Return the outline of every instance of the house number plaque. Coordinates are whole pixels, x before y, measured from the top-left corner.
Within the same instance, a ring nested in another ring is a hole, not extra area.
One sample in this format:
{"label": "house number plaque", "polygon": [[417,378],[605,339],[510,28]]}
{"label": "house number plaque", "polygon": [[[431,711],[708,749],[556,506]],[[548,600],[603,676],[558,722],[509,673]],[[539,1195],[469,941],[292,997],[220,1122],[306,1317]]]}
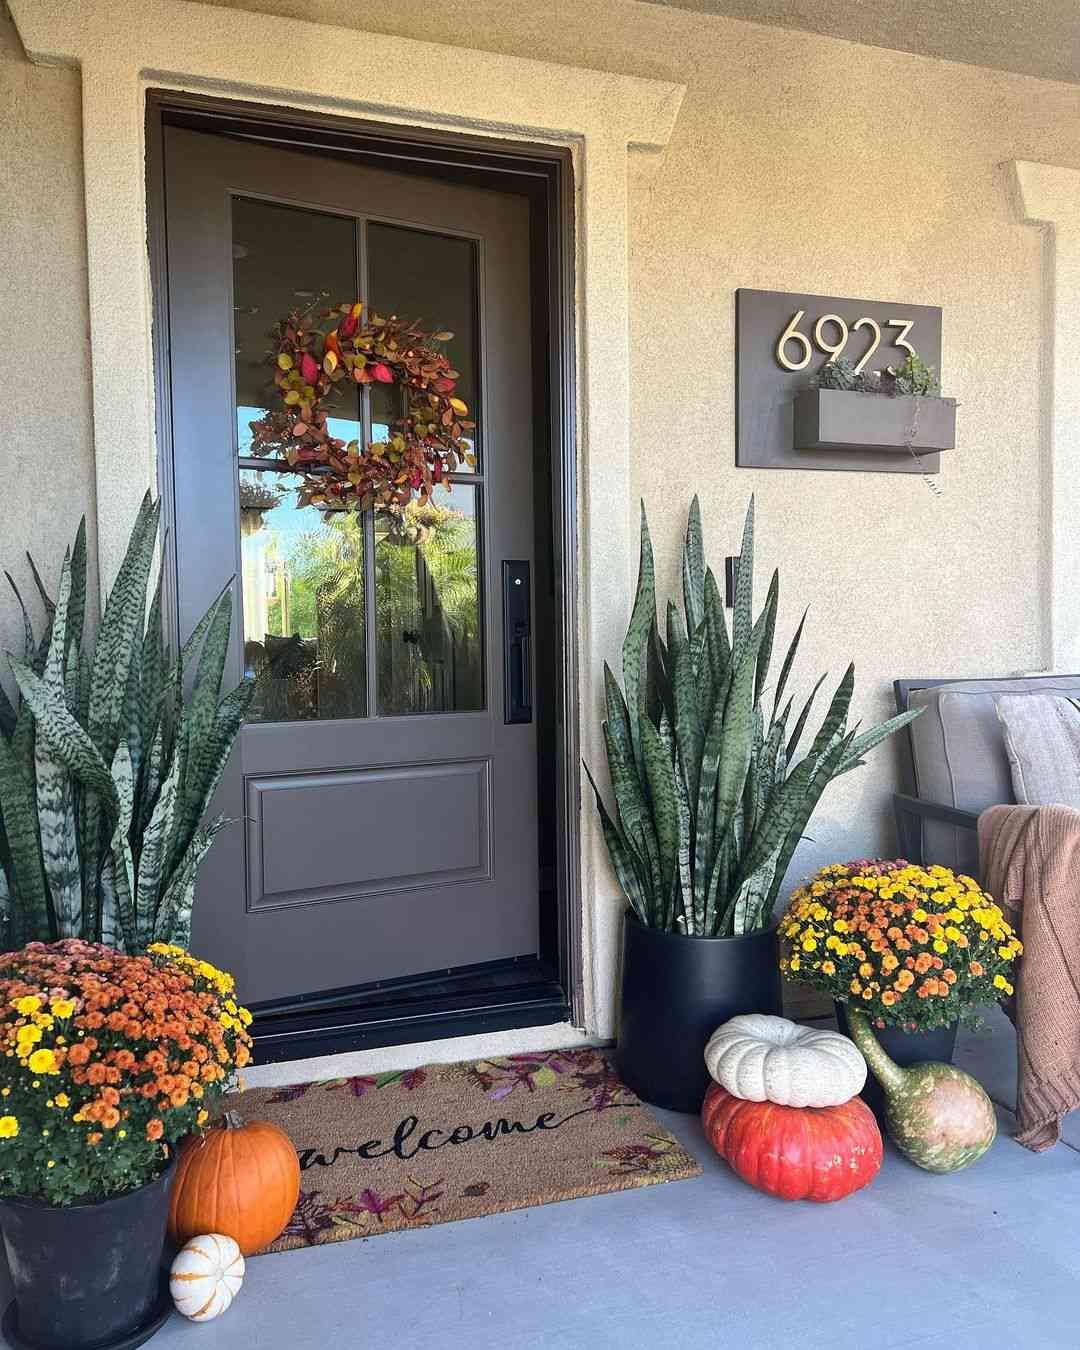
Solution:
{"label": "house number plaque", "polygon": [[797,393],[808,385],[821,367],[842,357],[858,372],[870,372],[901,364],[913,351],[941,375],[941,309],[937,307],[739,288],[736,292],[736,464],[740,467],[820,469],[918,473],[935,472],[940,464],[936,452],[916,458],[871,448],[839,451],[794,449],[793,408]]}

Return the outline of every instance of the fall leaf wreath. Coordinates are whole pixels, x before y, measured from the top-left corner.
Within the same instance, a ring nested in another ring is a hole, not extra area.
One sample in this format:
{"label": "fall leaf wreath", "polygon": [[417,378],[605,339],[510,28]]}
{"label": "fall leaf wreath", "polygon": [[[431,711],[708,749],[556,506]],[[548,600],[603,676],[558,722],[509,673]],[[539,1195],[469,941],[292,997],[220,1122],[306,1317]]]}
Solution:
{"label": "fall leaf wreath", "polygon": [[[454,335],[446,331],[425,332],[417,322],[370,312],[359,301],[338,305],[317,317],[311,309],[292,312],[273,328],[273,378],[284,405],[251,423],[253,455],[281,458],[304,476],[296,505],[357,510],[375,509],[399,516],[414,495],[423,504],[430,499],[434,488],[462,464],[476,464],[469,435],[475,428],[466,404],[454,394],[459,373],[435,344],[449,341]],[[329,408],[345,389],[376,383],[401,386],[405,390],[404,413],[390,425],[387,439],[363,445],[332,436],[328,427]]]}

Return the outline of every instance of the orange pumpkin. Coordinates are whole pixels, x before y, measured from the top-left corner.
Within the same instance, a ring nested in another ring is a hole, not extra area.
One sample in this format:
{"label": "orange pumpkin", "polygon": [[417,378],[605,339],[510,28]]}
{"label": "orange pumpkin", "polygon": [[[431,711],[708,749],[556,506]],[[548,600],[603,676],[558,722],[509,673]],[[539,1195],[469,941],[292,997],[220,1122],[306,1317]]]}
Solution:
{"label": "orange pumpkin", "polygon": [[280,1234],[294,1211],[299,1194],[300,1172],[296,1151],[289,1137],[270,1121],[243,1122],[230,1111],[221,1124],[182,1146],[170,1203],[169,1234],[179,1246],[193,1237],[212,1232],[234,1238],[245,1257],[262,1249]]}

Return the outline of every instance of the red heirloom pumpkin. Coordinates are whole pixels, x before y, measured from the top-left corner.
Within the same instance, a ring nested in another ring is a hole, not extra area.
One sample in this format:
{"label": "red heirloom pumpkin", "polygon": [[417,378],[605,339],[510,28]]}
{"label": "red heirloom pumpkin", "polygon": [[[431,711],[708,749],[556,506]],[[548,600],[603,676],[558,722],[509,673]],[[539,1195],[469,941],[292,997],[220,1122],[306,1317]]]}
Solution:
{"label": "red heirloom pumpkin", "polygon": [[837,1106],[798,1108],[739,1099],[714,1082],[707,1092],[701,1114],[706,1136],[729,1165],[749,1184],[786,1200],[836,1201],[868,1184],[880,1170],[883,1154],[882,1137],[872,1113],[859,1096]]}

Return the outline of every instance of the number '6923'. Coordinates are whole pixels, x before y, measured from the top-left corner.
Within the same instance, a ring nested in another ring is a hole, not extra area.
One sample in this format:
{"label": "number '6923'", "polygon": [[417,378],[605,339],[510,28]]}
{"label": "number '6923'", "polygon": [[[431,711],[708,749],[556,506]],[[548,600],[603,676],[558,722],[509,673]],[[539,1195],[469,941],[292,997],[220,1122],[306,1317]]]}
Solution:
{"label": "number '6923'", "polygon": [[[850,326],[841,316],[831,313],[820,316],[813,325],[812,340],[797,327],[805,316],[806,310],[798,310],[778,338],[775,351],[777,361],[786,370],[794,372],[804,369],[813,357],[815,348],[828,356],[827,364],[837,359],[857,333],[864,329],[868,331],[868,344],[854,365],[855,374],[861,372],[877,350],[882,340],[881,326],[871,317],[861,317]],[[906,338],[915,321],[901,318],[888,320],[886,328],[898,330],[898,335],[892,339],[892,344],[914,355],[916,350]],[[791,348],[798,350],[799,358],[793,360],[789,354]],[[827,324],[832,326],[833,341],[826,329]]]}

